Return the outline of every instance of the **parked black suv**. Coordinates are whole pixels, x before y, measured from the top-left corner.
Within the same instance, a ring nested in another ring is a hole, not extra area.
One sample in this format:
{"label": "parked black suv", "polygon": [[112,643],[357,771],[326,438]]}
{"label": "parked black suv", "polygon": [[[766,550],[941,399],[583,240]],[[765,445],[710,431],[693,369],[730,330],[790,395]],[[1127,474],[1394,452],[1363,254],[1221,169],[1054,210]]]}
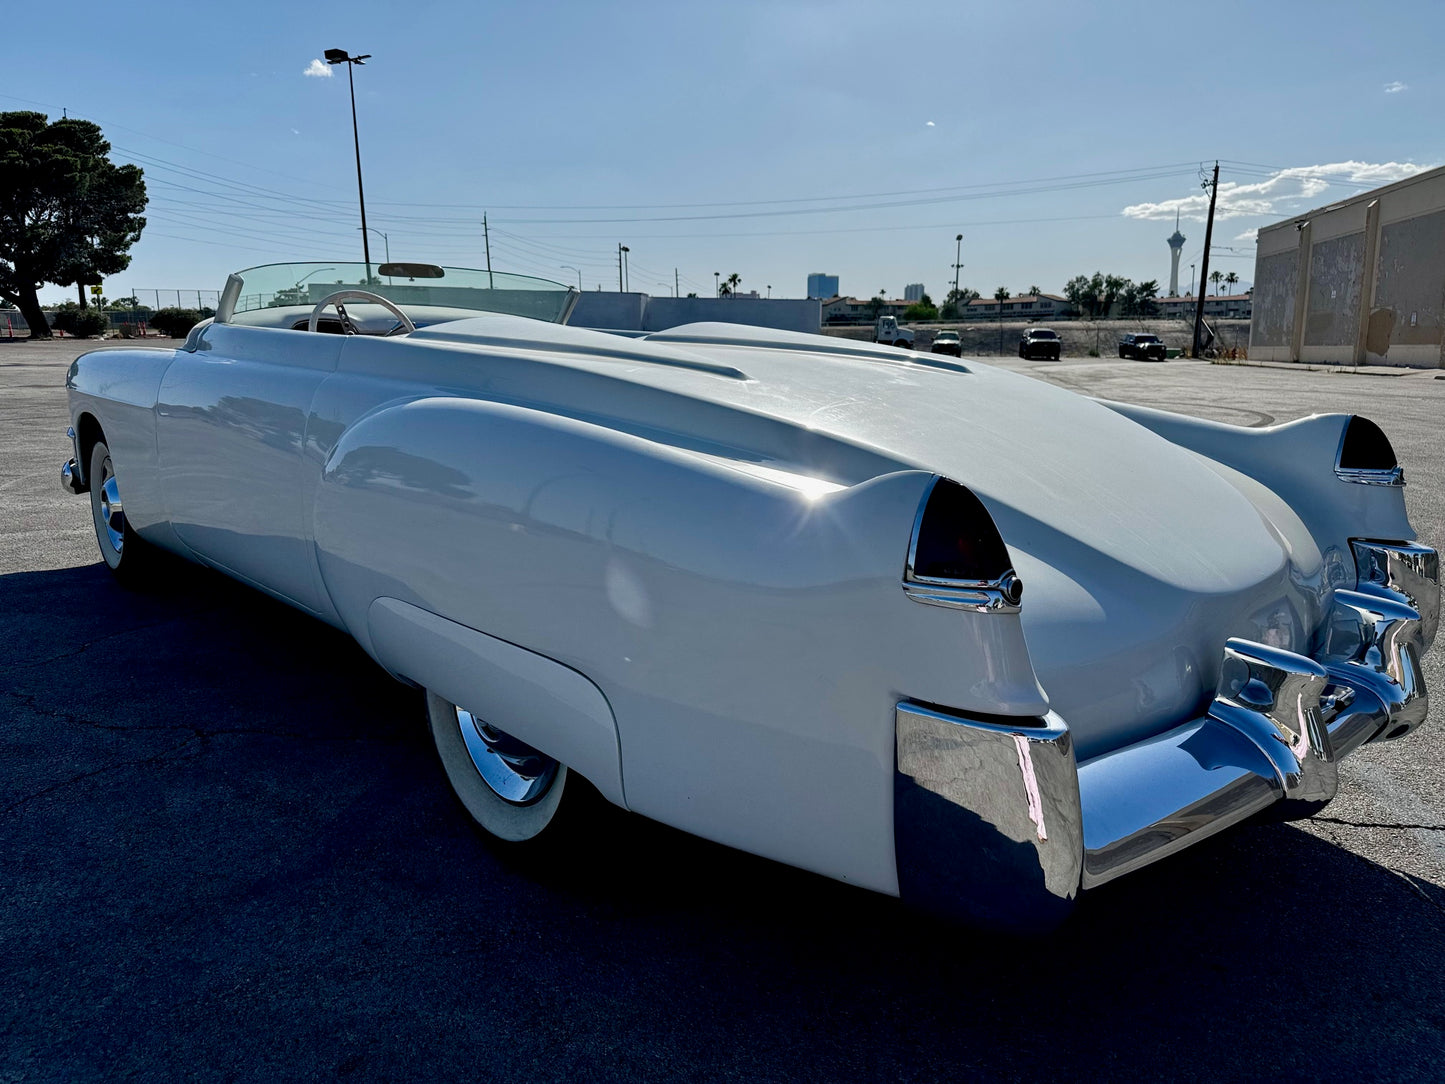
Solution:
{"label": "parked black suv", "polygon": [[1026,328],[1021,335],[1018,351],[1021,358],[1039,357],[1046,359],[1059,360],[1060,356],[1061,344],[1057,334],[1053,330],[1042,328]]}
{"label": "parked black suv", "polygon": [[1126,334],[1119,341],[1119,357],[1148,361],[1165,361],[1165,344],[1156,336],[1148,334]]}

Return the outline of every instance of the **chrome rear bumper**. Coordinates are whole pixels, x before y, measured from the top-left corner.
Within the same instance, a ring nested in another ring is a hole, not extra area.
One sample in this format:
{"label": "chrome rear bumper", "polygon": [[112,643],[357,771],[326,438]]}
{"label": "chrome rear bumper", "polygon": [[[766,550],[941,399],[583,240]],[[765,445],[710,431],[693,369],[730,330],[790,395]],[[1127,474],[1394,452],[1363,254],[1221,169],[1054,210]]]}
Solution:
{"label": "chrome rear bumper", "polygon": [[895,843],[901,896],[917,905],[990,925],[1041,929],[1062,920],[1078,894],[1165,857],[1274,805],[1287,819],[1308,816],[1328,803],[1338,790],[1337,762],[1364,743],[1402,737],[1425,720],[1429,704],[1419,660],[1434,638],[1441,604],[1436,551],[1404,543],[1355,542],[1361,590],[1339,591],[1314,658],[1236,638],[1227,643],[1216,695],[1205,714],[1146,740],[1076,764],[1070,733],[1063,719],[978,719],[904,701],[896,709]]}

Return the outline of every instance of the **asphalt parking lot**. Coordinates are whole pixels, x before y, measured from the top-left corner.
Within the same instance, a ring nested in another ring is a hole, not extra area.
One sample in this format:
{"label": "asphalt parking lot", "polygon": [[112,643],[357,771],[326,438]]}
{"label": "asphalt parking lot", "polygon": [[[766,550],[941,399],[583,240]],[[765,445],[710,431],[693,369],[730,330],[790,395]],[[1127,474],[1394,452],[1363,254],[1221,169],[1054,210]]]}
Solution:
{"label": "asphalt parking lot", "polygon": [[[69,453],[63,383],[75,344],[0,343],[0,836],[0,1080],[183,1079],[953,1080],[979,1078],[1440,1079],[1445,1027],[1445,674],[1440,647],[1425,660],[1434,719],[1408,740],[1364,749],[1343,765],[1340,798],[1311,822],[1248,825],[1097,891],[1057,934],[1021,941],[946,925],[904,910],[895,902],[709,844],[614,810],[597,817],[585,847],[522,864],[497,854],[471,830],[451,795],[430,743],[419,694],[394,684],[347,637],[202,569],[179,568],[166,586],[138,593],[117,587],[98,560],[86,500],[61,493],[57,468]],[[1445,545],[1445,384],[1430,373],[1387,376],[1103,360],[1003,364],[1084,392],[1254,426],[1321,411],[1362,412],[1386,428],[1407,471],[1409,513],[1424,542]]]}

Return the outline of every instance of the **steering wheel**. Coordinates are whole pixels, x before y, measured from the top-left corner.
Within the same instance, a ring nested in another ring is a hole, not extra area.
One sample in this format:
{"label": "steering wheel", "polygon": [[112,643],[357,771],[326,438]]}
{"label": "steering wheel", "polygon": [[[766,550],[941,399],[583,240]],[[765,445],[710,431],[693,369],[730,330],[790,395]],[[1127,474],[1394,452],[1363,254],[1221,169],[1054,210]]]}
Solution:
{"label": "steering wheel", "polygon": [[348,315],[342,302],[346,300],[358,300],[381,305],[392,313],[400,323],[387,332],[387,336],[403,331],[408,333],[417,330],[414,322],[395,304],[386,298],[374,293],[357,289],[348,289],[335,292],[325,297],[313,308],[308,321],[307,332],[316,332],[321,314],[327,306],[334,305],[345,333],[353,336],[360,333]]}

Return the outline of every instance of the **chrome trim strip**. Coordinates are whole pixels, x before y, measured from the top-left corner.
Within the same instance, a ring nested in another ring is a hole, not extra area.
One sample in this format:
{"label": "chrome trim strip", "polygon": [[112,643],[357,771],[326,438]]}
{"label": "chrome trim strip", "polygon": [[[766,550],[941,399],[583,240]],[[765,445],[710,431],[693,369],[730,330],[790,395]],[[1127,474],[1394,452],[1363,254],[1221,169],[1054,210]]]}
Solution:
{"label": "chrome trim strip", "polygon": [[902,586],[906,595],[915,602],[983,613],[1020,613],[1021,581],[1010,571],[995,581],[946,581],[923,579],[903,582]]}
{"label": "chrome trim strip", "polygon": [[1402,602],[1417,611],[1421,624],[1421,654],[1432,645],[1438,630],[1441,608],[1441,590],[1438,552],[1417,543],[1351,539],[1350,544],[1354,555],[1357,572],[1357,591]]}
{"label": "chrome trim strip", "polygon": [[913,905],[994,926],[1039,929],[1054,925],[1068,915],[1081,884],[1083,842],[1078,780],[1070,731],[1056,714],[1011,725],[968,718],[905,701],[895,708],[896,758],[894,797],[894,829],[900,896]]}
{"label": "chrome trim strip", "polygon": [[1341,481],[1357,484],[1377,486],[1402,487],[1406,484],[1403,468],[1398,466],[1387,469],[1346,468],[1335,466],[1335,474]]}

